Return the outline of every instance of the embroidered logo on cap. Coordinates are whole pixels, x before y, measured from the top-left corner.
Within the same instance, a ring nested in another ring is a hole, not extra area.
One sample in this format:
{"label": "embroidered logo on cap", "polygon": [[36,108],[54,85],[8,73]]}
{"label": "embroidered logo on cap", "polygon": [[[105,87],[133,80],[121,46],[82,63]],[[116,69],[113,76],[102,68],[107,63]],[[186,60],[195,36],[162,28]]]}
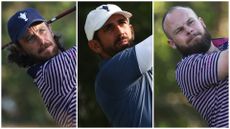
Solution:
{"label": "embroidered logo on cap", "polygon": [[110,11],[108,7],[109,6],[102,6],[101,10],[102,9],[103,9],[107,11],[108,13]]}
{"label": "embroidered logo on cap", "polygon": [[26,12],[22,13],[19,14],[21,15],[17,17],[26,21],[28,21],[28,19],[26,15]]}

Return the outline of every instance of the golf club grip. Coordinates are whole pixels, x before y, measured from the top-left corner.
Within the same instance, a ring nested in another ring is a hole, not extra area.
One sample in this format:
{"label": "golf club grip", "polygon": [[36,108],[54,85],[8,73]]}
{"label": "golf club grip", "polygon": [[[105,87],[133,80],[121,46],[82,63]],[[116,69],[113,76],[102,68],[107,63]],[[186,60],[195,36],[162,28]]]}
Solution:
{"label": "golf club grip", "polygon": [[75,11],[76,10],[76,6],[74,6],[74,7],[67,10],[63,12],[55,17],[54,17],[50,20],[46,22],[49,24],[50,24],[59,19]]}

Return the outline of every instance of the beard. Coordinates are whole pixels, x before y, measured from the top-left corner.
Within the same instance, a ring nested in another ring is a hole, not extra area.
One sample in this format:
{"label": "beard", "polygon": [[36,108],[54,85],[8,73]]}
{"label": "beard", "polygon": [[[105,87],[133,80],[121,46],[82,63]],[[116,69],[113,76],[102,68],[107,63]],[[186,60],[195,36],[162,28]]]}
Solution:
{"label": "beard", "polygon": [[133,38],[130,39],[126,38],[128,41],[128,43],[120,47],[116,47],[116,44],[119,44],[120,40],[121,40],[123,39],[118,40],[114,43],[113,47],[107,48],[102,47],[106,53],[112,57],[113,56],[119,52],[125,49],[133,46]]}
{"label": "beard", "polygon": [[46,51],[44,50],[53,44],[51,43],[47,43],[46,45],[40,46],[42,47],[38,49],[37,54],[29,53],[27,53],[28,57],[29,58],[31,58],[29,59],[35,63],[35,64],[47,61],[48,60],[59,53],[59,50],[56,44],[54,43],[55,44],[53,50],[48,53],[47,53],[43,55],[41,55],[43,51]]}
{"label": "beard", "polygon": [[[135,38],[133,29],[131,29],[131,38],[130,38],[127,36],[118,36],[115,40],[112,47],[106,48],[104,46],[101,42],[101,40],[98,40],[101,47],[102,47],[103,51],[107,53],[110,57],[112,57],[118,53],[119,52],[127,48],[134,46],[134,42],[133,44],[134,38]],[[128,43],[124,45],[123,45],[120,47],[118,47],[119,42],[122,40],[124,39],[128,40]]]}
{"label": "beard", "polygon": [[205,28],[204,27],[205,32],[202,36],[201,34],[201,38],[193,41],[195,42],[190,46],[188,47],[180,46],[176,44],[176,46],[179,51],[184,57],[192,54],[199,53],[206,53],[209,49],[211,45],[211,36],[207,29]]}

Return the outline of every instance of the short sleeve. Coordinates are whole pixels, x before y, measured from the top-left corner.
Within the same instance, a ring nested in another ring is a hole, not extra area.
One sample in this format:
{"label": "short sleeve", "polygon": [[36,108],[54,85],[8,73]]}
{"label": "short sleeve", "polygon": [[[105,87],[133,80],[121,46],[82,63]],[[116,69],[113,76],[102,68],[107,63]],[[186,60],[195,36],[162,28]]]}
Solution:
{"label": "short sleeve", "polygon": [[218,83],[217,67],[219,55],[220,55],[220,52],[214,52],[216,53],[206,54],[195,54],[185,58],[182,61],[178,63],[176,71],[176,79],[185,96],[189,97],[190,96],[196,95],[205,90]]}

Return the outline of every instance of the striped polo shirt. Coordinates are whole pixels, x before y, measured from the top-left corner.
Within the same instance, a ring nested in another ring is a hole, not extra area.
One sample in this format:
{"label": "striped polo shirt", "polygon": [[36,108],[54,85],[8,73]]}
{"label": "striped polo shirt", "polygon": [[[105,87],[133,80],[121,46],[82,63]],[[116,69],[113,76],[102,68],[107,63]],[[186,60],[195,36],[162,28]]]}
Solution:
{"label": "striped polo shirt", "polygon": [[44,63],[34,66],[28,69],[28,73],[34,78],[34,82],[37,86],[44,102],[47,109],[50,114],[57,123],[59,126],[68,127],[76,127],[76,95],[77,97],[76,91],[77,87],[76,86],[76,51],[77,47],[73,47],[63,52],[52,58]]}
{"label": "striped polo shirt", "polygon": [[[189,102],[201,115],[207,122],[210,127],[228,127],[228,77],[223,80],[218,80],[217,71],[217,64],[219,56],[222,50],[227,49],[228,43],[223,40],[222,45],[217,45],[220,51],[207,54],[208,53],[200,54],[194,54],[184,58],[177,64],[176,73],[176,79],[179,86]],[[218,42],[218,44],[221,39],[215,42]],[[226,47],[223,49],[224,45]]]}

